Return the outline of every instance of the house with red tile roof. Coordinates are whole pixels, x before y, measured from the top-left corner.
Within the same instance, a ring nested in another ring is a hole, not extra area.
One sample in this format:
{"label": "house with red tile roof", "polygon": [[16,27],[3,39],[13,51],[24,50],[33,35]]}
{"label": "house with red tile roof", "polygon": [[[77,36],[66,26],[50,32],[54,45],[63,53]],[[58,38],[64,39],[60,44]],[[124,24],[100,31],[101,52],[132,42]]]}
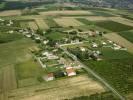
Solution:
{"label": "house with red tile roof", "polygon": [[71,67],[66,67],[66,71],[68,76],[75,76],[76,74],[75,70]]}
{"label": "house with red tile roof", "polygon": [[54,74],[52,73],[48,73],[46,77],[45,78],[46,81],[51,81],[55,79]]}

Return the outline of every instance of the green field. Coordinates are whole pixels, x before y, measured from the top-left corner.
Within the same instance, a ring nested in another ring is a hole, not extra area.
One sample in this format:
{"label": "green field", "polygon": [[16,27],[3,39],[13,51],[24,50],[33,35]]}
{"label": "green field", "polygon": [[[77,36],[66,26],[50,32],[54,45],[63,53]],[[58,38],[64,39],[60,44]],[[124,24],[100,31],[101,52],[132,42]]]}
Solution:
{"label": "green field", "polygon": [[129,41],[133,43],[133,30],[129,31],[128,31],[117,33]]}
{"label": "green field", "polygon": [[41,69],[41,65],[37,63],[37,62],[32,59],[26,61],[25,62],[19,63],[15,65],[16,75],[18,82],[18,86],[21,87],[32,85],[35,85],[39,83],[40,81],[39,80],[43,75],[44,74],[45,74],[42,68]]}
{"label": "green field", "polygon": [[107,12],[103,11],[98,11],[94,10],[92,11],[95,16],[100,16],[109,17],[113,16],[113,15]]}
{"label": "green field", "polygon": [[56,28],[60,26],[51,18],[46,18],[48,19],[45,19],[46,24],[51,28]]}
{"label": "green field", "polygon": [[61,39],[66,37],[66,34],[65,34],[58,32],[52,32],[48,34],[47,33],[46,37],[51,40],[58,41],[56,40],[61,40]]}
{"label": "green field", "polygon": [[94,25],[94,22],[88,20],[84,18],[76,18],[77,20],[85,24],[86,25]]}
{"label": "green field", "polygon": [[119,23],[112,21],[98,21],[100,22],[96,22],[96,25],[99,27],[101,27],[114,32],[118,32],[125,31],[133,29],[133,27],[129,26]]}
{"label": "green field", "polygon": [[24,61],[30,58],[31,58],[31,53],[30,55],[29,48],[37,45],[35,44],[34,43],[34,42],[28,39],[22,39],[8,43],[5,43],[0,45],[0,67],[3,67],[7,65],[14,64],[18,62]]}
{"label": "green field", "polygon": [[2,33],[0,35],[0,43],[6,43],[14,41],[16,41],[23,38],[23,36],[19,34],[15,33],[17,34],[13,33],[15,34]]}
{"label": "green field", "polygon": [[42,72],[42,68],[41,67],[38,63],[31,59],[32,60],[25,61],[27,62],[20,63],[15,65],[16,67],[16,71],[18,79],[22,80],[23,79],[34,77],[38,77]]}
{"label": "green field", "polygon": [[3,9],[5,7],[5,3],[3,2],[4,3],[0,3],[0,9]]}

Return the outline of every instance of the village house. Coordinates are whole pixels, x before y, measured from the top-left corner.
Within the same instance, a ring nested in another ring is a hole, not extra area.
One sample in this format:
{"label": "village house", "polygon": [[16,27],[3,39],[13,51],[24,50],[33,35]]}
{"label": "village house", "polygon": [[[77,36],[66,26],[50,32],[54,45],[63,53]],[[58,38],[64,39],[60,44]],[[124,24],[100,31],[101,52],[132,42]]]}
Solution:
{"label": "village house", "polygon": [[75,76],[76,74],[76,73],[72,67],[66,67],[66,71],[68,76]]}
{"label": "village house", "polygon": [[55,78],[53,73],[49,73],[43,78],[47,81],[51,81],[55,79]]}
{"label": "village house", "polygon": [[103,41],[102,40],[102,45],[106,45],[107,43]]}
{"label": "village house", "polygon": [[44,40],[43,43],[44,44],[46,45],[49,41],[50,40]]}
{"label": "village house", "polygon": [[0,18],[0,21],[3,22],[6,20]]}
{"label": "village house", "polygon": [[11,34],[15,31],[11,30],[9,31],[7,32]]}
{"label": "village house", "polygon": [[86,52],[86,48],[82,47],[80,47],[80,50],[84,52],[85,50]]}
{"label": "village house", "polygon": [[92,46],[93,48],[97,48],[98,46],[98,44],[97,43],[93,43]]}
{"label": "village house", "polygon": [[29,38],[31,38],[31,34],[26,34],[25,36]]}
{"label": "village house", "polygon": [[55,55],[54,55],[51,53],[47,52],[43,52],[42,55],[42,56],[46,56],[47,59],[52,60],[60,58],[59,57]]}

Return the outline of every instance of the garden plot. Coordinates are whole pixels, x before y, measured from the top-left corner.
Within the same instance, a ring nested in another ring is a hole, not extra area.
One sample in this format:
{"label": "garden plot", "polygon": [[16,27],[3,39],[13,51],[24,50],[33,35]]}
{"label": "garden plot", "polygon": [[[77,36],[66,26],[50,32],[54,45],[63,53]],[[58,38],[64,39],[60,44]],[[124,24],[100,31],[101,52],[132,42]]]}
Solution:
{"label": "garden plot", "polygon": [[28,23],[30,28],[34,30],[37,30],[38,28],[38,27],[34,21]]}
{"label": "garden plot", "polygon": [[43,16],[50,15],[92,15],[93,13],[92,12],[79,10],[80,11],[52,11],[44,12],[40,12],[40,15],[45,15]]}
{"label": "garden plot", "polygon": [[57,18],[55,19],[54,19],[56,23],[57,23],[61,26],[65,27],[74,26],[80,26],[84,25],[84,24],[73,18]]}
{"label": "garden plot", "polygon": [[36,23],[40,29],[44,30],[49,29],[48,25],[46,24],[42,18],[37,18],[35,19]]}

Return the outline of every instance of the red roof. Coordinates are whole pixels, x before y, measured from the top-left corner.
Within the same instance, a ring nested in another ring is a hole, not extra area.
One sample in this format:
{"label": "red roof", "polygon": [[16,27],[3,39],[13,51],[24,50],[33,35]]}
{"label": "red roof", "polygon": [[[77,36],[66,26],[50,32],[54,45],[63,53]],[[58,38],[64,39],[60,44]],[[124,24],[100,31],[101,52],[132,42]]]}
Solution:
{"label": "red roof", "polygon": [[66,71],[68,74],[71,73],[75,72],[73,68],[71,67],[67,68],[66,67]]}
{"label": "red roof", "polygon": [[54,74],[53,73],[49,73],[48,76],[49,77],[54,77]]}

